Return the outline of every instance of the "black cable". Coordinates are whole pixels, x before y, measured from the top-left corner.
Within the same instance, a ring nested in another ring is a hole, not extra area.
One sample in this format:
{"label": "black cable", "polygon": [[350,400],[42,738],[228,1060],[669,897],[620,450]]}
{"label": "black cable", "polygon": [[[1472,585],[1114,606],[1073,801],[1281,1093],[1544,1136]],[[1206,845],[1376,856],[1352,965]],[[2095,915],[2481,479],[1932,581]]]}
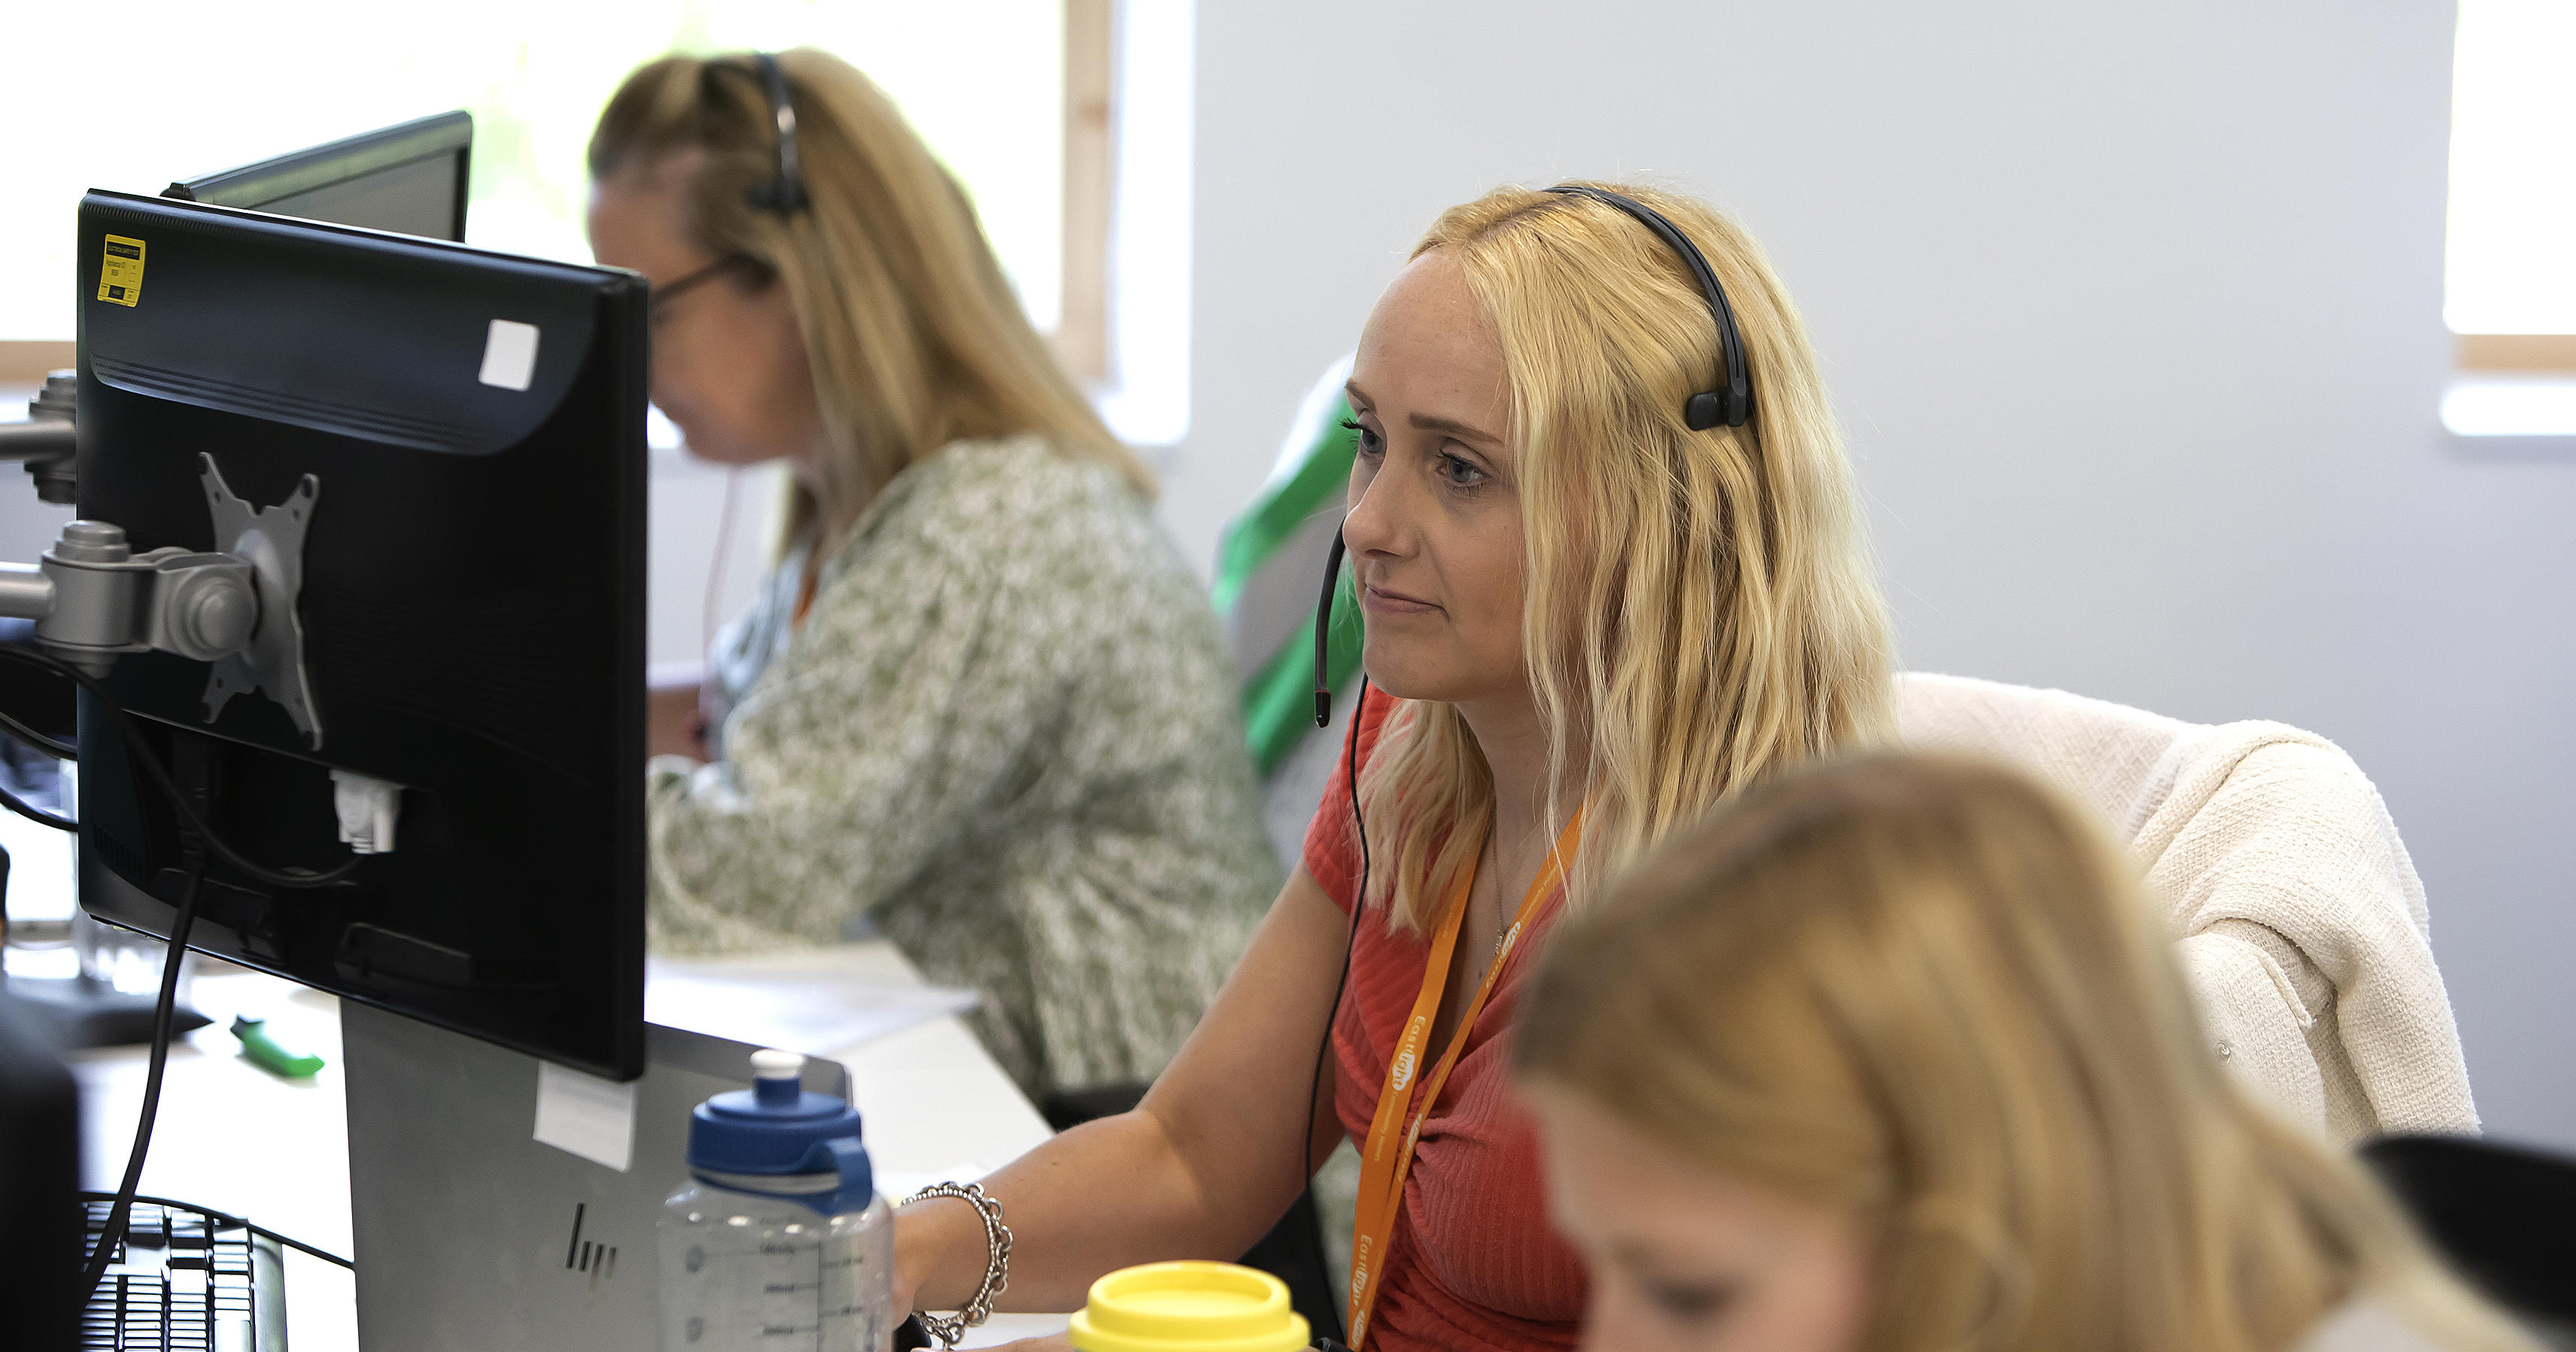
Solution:
{"label": "black cable", "polygon": [[77,820],[47,812],[26,802],[7,789],[0,787],[0,807],[45,826],[68,832],[78,831]]}
{"label": "black cable", "polygon": [[[1315,1168],[1312,1162],[1316,1101],[1320,1094],[1321,1078],[1331,1048],[1333,1031],[1347,983],[1370,876],[1370,856],[1356,786],[1358,772],[1356,744],[1370,681],[1364,671],[1346,734],[1345,762],[1348,772],[1348,800],[1363,862],[1358,888],[1354,894],[1345,951],[1310,1080],[1305,1133],[1300,1145],[1301,1170],[1311,1186]],[[1324,1243],[1322,1227],[1319,1223],[1313,1231],[1314,1262],[1328,1292],[1336,1289]]]}
{"label": "black cable", "polygon": [[328,886],[351,876],[365,857],[356,855],[333,869],[319,873],[273,870],[251,862],[213,832],[145,738],[140,721],[118,701],[101,680],[50,655],[19,646],[0,644],[0,658],[34,665],[66,677],[92,696],[118,721],[129,751],[199,842],[217,858],[254,881],[278,888],[307,889]]}
{"label": "black cable", "polygon": [[187,939],[192,929],[206,866],[206,855],[201,851],[190,851],[195,855],[185,881],[164,960],[164,968],[156,1006],[146,1087],[135,1136],[122,1181],[83,1278],[81,1304],[86,1306],[122,1244],[155,1124],[173,1023],[178,978],[186,955]]}
{"label": "black cable", "polygon": [[4,711],[0,711],[0,732],[5,732],[31,748],[55,760],[71,760],[77,757],[77,746],[56,739],[37,731],[29,725]]}
{"label": "black cable", "polygon": [[[188,869],[163,958],[164,968],[156,1005],[144,1098],[126,1168],[83,1276],[81,1303],[87,1305],[124,1242],[155,1125],[173,1028],[178,977],[184,965],[210,854],[254,880],[280,888],[301,889],[328,886],[351,874],[361,861],[359,855],[324,873],[283,872],[255,865],[214,834],[146,739],[139,720],[96,677],[47,654],[14,645],[0,644],[0,657],[60,674],[93,697],[118,724],[130,752],[184,823]],[[76,822],[46,814],[0,789],[0,805],[58,829],[77,829]],[[273,1233],[271,1237],[333,1261],[345,1261]],[[24,735],[33,733],[11,718],[7,730]]]}
{"label": "black cable", "polygon": [[[243,1218],[197,1204],[159,1196],[136,1193],[131,1199],[134,1203],[154,1205],[203,1215],[219,1226],[242,1229],[338,1266],[355,1271],[354,1261],[252,1223]],[[78,1195],[85,1201],[113,1200],[118,1194],[85,1190]]]}

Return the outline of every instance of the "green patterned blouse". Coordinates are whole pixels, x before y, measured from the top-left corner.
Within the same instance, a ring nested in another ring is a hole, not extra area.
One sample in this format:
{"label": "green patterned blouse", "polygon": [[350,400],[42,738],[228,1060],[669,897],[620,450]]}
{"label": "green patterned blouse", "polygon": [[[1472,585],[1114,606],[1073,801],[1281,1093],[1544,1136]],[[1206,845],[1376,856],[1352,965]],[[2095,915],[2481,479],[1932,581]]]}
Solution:
{"label": "green patterned blouse", "polygon": [[701,953],[834,940],[865,917],[934,981],[973,987],[984,1002],[969,1020],[1001,1065],[1032,1095],[1152,1078],[1178,1049],[1230,971],[1282,877],[1261,824],[1232,670],[1211,605],[1141,502],[1107,471],[1021,439],[954,443],[895,477],[820,570],[807,619],[792,622],[804,557],[784,559],[749,612],[724,630],[709,654],[716,762],[653,761],[648,796],[652,944],[660,951]]}

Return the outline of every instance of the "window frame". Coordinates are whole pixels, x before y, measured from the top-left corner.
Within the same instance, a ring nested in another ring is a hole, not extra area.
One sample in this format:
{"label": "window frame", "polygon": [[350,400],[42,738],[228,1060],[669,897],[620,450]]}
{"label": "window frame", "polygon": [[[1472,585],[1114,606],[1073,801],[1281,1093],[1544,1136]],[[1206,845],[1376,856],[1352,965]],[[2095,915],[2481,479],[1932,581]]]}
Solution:
{"label": "window frame", "polygon": [[[2453,374],[2473,381],[2489,377],[2562,377],[2576,375],[2576,332],[2451,332],[2454,340]],[[2459,247],[2453,237],[2460,223],[2457,194],[2464,135],[2496,136],[2501,125],[2494,104],[2482,104],[2474,115],[2461,107],[2462,92],[2473,87],[2488,92],[2500,87],[2492,70],[2475,73],[2460,66],[2465,49],[2461,35],[2474,20],[2465,3],[2453,31],[2451,70],[2454,86],[2446,161],[2451,180],[2446,186],[2445,299],[2448,304],[2452,250]],[[2481,50],[2492,60],[2491,44],[2496,37],[2481,24]],[[2486,164],[2484,157],[2471,154],[2471,163]],[[2532,110],[2522,107],[2518,115],[2528,117]]]}
{"label": "window frame", "polygon": [[[76,343],[72,341],[46,340],[0,340],[0,386],[41,386],[50,371],[72,368],[76,362]],[[8,411],[0,411],[0,418],[7,418]]]}
{"label": "window frame", "polygon": [[1116,190],[1117,97],[1116,42],[1118,0],[1064,0],[1063,23],[1065,66],[1063,124],[1062,276],[1058,325],[1049,337],[1058,357],[1077,382],[1097,389],[1113,379],[1109,325],[1113,206]]}
{"label": "window frame", "polygon": [[2455,368],[2464,373],[2551,373],[2576,375],[2576,334],[2457,334]]}

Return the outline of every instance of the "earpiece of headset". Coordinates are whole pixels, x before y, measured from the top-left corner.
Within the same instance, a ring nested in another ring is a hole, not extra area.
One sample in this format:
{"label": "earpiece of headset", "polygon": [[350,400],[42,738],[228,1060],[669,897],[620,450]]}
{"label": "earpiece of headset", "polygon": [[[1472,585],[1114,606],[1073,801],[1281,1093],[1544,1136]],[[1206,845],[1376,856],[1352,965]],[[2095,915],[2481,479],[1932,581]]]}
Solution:
{"label": "earpiece of headset", "polygon": [[1616,208],[1640,222],[1659,237],[1685,262],[1705,293],[1718,333],[1722,356],[1721,387],[1691,395],[1685,406],[1685,422],[1693,430],[1742,426],[1750,421],[1753,401],[1746,356],[1728,300],[1710,265],[1695,245],[1671,221],[1643,203],[1617,193],[1586,185],[1560,184],[1545,192],[1588,198]]}
{"label": "earpiece of headset", "polygon": [[746,196],[751,207],[789,217],[810,207],[810,200],[799,172],[796,144],[796,116],[788,80],[774,55],[763,51],[755,55],[759,75],[777,130],[777,175],[771,180],[748,189]]}

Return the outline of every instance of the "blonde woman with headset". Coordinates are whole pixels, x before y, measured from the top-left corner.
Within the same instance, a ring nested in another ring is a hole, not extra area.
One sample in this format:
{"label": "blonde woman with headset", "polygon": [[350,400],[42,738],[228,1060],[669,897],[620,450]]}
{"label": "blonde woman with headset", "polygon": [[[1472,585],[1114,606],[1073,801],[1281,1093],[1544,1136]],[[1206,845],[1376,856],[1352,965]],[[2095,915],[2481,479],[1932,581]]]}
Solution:
{"label": "blonde woman with headset", "polygon": [[651,393],[699,457],[732,465],[783,459],[794,470],[782,552],[754,607],[716,640],[704,692],[703,744],[684,731],[701,691],[655,692],[655,752],[648,795],[652,939],[662,949],[713,950],[838,938],[853,918],[869,917],[932,978],[980,990],[974,1024],[988,1048],[1034,1098],[1152,1079],[1188,1034],[1245,944],[1279,872],[1262,832],[1229,659],[1203,591],[1151,520],[1152,476],[1102,425],[1021,313],[962,193],[878,88],[835,56],[803,51],[653,61],[628,77],[604,110],[590,146],[592,243],[601,261],[640,270],[654,286]]}
{"label": "blonde woman with headset", "polygon": [[2016,771],[1918,754],[1855,757],[1767,784],[1668,844],[1557,937],[1533,978],[1516,1036],[1517,1073],[1541,1127],[1552,1208],[1594,1277],[1585,1346],[1631,1352],[1691,1348],[1798,1352],[2537,1352],[2540,1347],[2446,1276],[2360,1165],[2255,1105],[2216,1060],[2162,933],[2121,855],[2076,810]]}
{"label": "blonde woman with headset", "polygon": [[1751,238],[1702,203],[1649,188],[1567,184],[1554,192],[1502,189],[1441,216],[1367,320],[1348,389],[1359,441],[1343,534],[1362,600],[1369,690],[1346,731],[1345,758],[1289,881],[1209,1016],[1135,1112],[1074,1129],[974,1188],[954,1187],[898,1213],[897,1289],[947,1337],[989,1308],[1075,1309],[1101,1273],[1142,1260],[1238,1255],[1290,1205],[1314,1168],[1346,1135],[1364,1145],[1354,1283],[1343,1313],[1355,1348],[1543,1348],[1571,1345],[1585,1304],[1579,1262],[1547,1229],[1529,1125],[1512,1101],[1501,1038],[1529,959],[1561,912],[1582,910],[1608,870],[1775,768],[1879,737],[1889,726],[1888,633],[1856,524],[1848,468],[1797,312]]}

